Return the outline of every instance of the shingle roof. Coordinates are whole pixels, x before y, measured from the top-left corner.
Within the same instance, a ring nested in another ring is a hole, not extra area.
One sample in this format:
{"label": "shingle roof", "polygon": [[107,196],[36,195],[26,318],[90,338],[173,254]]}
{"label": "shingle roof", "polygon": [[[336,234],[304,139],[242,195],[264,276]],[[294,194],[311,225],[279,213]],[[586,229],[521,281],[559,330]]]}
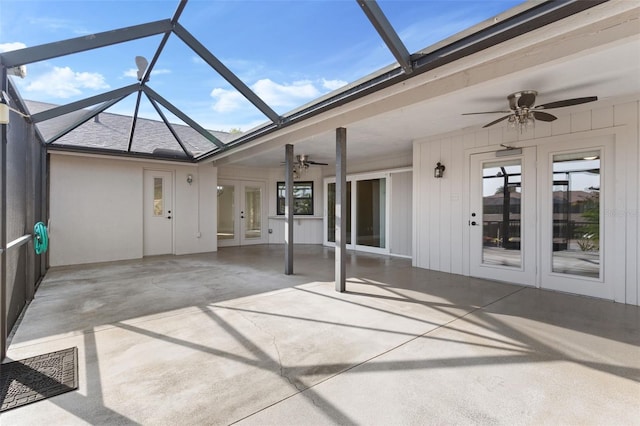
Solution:
{"label": "shingle roof", "polygon": [[[129,116],[105,112],[101,112],[96,118],[87,121],[70,132],[51,143],[57,145],[98,148],[123,151],[127,151],[133,118]],[[153,120],[139,117],[136,121],[135,131],[130,151],[140,153],[175,152],[184,154],[182,149],[163,121]],[[186,148],[192,156],[211,151],[217,147],[188,125],[172,124],[174,130]],[[89,111],[81,110],[38,123],[38,127],[44,138],[48,140],[70,126]],[[30,113],[34,114],[57,106],[47,103],[25,100]],[[217,131],[208,131],[224,143],[233,138],[233,134]]]}

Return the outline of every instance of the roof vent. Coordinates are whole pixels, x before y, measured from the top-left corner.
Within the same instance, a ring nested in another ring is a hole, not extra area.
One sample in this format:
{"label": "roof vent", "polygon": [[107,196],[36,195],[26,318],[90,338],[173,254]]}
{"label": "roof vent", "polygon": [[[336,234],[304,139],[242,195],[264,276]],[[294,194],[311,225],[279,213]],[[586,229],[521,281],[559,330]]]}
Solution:
{"label": "roof vent", "polygon": [[100,123],[99,114],[98,114],[94,116],[94,122],[96,123]]}

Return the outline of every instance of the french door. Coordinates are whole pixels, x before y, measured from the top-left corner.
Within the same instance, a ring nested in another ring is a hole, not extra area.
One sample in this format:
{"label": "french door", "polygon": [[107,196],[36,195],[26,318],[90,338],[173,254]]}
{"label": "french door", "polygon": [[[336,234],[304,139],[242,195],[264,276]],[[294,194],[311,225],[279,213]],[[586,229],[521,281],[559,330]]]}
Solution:
{"label": "french door", "polygon": [[234,246],[241,245],[262,244],[267,242],[267,234],[264,227],[266,214],[265,195],[265,183],[256,181],[230,181],[220,180],[217,187],[218,215],[218,226],[217,237],[219,246]]}
{"label": "french door", "polygon": [[615,202],[613,171],[613,140],[601,139],[549,143],[513,151],[515,155],[509,155],[509,151],[475,154],[470,155],[469,208],[468,215],[470,275],[588,296],[612,299],[614,290],[613,239],[615,223],[612,216],[604,214],[613,208]]}
{"label": "french door", "polygon": [[536,201],[535,148],[525,148],[520,154],[497,157],[495,152],[471,155],[470,210],[467,223],[469,227],[470,239],[470,273],[474,276],[518,283],[532,286],[536,284]]}

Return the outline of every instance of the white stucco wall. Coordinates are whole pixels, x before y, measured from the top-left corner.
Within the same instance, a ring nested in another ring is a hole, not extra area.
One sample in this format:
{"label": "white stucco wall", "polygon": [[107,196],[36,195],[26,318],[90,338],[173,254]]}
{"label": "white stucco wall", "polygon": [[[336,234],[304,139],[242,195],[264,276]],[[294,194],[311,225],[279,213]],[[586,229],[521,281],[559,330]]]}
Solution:
{"label": "white stucco wall", "polygon": [[[640,175],[639,171],[640,157],[639,135],[640,119],[640,95],[633,100],[601,102],[592,106],[588,104],[570,114],[562,114],[562,110],[558,110],[558,120],[551,123],[537,122],[535,128],[521,134],[502,125],[474,131],[463,131],[414,141],[414,266],[452,273],[470,275],[469,261],[468,210],[468,163],[470,153],[488,152],[502,149],[501,144],[517,147],[540,147],[572,141],[578,144],[596,138],[615,139],[615,155],[613,172],[609,175],[615,179],[615,202],[606,208],[606,214],[614,216],[614,225],[608,237],[614,239],[615,247],[604,255],[616,259],[611,263],[615,276],[614,283],[613,300],[630,304],[639,304],[640,274],[638,259],[640,255]],[[433,168],[439,160],[446,165],[445,178],[433,179]]]}
{"label": "white stucco wall", "polygon": [[[105,157],[72,155],[52,152],[50,159],[50,265],[57,266],[141,258],[143,254],[143,182],[144,170],[166,170],[174,173],[175,181],[173,192],[174,198],[173,254],[183,254],[213,251],[217,250],[216,235],[216,215],[215,206],[216,170],[210,163],[199,166],[164,162],[147,162]],[[193,174],[194,180],[190,186],[186,181],[187,174]]]}

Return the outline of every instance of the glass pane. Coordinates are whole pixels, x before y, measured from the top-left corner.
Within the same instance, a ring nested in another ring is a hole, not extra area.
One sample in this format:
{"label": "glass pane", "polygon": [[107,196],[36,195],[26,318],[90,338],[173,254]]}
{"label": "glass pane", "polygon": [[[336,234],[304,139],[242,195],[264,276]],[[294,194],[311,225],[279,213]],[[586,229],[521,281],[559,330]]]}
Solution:
{"label": "glass pane", "polygon": [[[335,216],[336,194],[336,183],[329,183],[327,188],[328,198],[328,210],[327,241],[335,243],[336,215]],[[351,182],[347,182],[347,192],[346,199],[347,197],[346,238],[346,244],[351,244]]]}
{"label": "glass pane", "polygon": [[374,247],[385,248],[386,222],[386,178],[381,179],[363,180],[357,182],[357,244]]}
{"label": "glass pane", "polygon": [[[305,182],[294,182],[293,187],[293,195],[294,199],[293,201],[294,215],[313,215],[313,181],[307,181]],[[277,182],[277,215],[285,215],[285,201],[286,189],[285,182]]]}
{"label": "glass pane", "polygon": [[163,178],[154,177],[154,197],[153,201],[154,211],[154,216],[163,216]]}
{"label": "glass pane", "polygon": [[552,249],[553,257],[552,272],[599,278],[600,272],[600,151],[590,151],[579,153],[553,155],[553,236]]}
{"label": "glass pane", "polygon": [[483,208],[482,212],[483,242],[482,263],[490,265],[499,265],[518,268],[522,266],[521,251],[521,215],[522,185],[522,170],[520,159],[501,162],[487,163],[483,165]]}
{"label": "glass pane", "polygon": [[261,238],[261,187],[245,187],[245,208],[244,213],[245,219],[245,238],[250,239]]}
{"label": "glass pane", "polygon": [[234,203],[235,197],[234,193],[236,188],[232,185],[218,185],[217,188],[218,210],[218,227],[217,236],[218,240],[235,239],[235,217],[234,213],[235,209]]}

